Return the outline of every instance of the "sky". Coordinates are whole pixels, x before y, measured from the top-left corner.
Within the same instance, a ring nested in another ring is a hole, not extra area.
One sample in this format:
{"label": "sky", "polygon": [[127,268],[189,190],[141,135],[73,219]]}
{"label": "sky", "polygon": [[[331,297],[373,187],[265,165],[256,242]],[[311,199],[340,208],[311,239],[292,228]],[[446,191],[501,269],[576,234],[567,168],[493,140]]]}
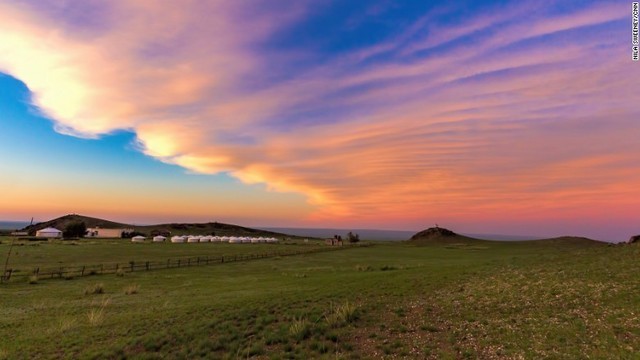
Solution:
{"label": "sky", "polygon": [[0,0],[0,220],[46,220],[72,212],[130,223],[222,221],[249,226],[327,227],[420,230],[437,224],[460,232],[546,236],[575,235],[620,242],[640,232],[640,94],[640,63],[631,59],[631,2],[618,1],[248,1]]}

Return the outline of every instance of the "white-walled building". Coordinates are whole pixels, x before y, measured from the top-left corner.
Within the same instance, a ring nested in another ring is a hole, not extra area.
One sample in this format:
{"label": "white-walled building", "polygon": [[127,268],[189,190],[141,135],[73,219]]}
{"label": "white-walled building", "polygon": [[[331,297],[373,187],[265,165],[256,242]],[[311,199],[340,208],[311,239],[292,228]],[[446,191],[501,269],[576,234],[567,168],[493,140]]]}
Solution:
{"label": "white-walled building", "polygon": [[112,228],[114,229],[94,227],[96,228],[88,228],[85,237],[108,238],[121,238],[124,234],[128,233],[132,233],[135,229],[119,228]]}

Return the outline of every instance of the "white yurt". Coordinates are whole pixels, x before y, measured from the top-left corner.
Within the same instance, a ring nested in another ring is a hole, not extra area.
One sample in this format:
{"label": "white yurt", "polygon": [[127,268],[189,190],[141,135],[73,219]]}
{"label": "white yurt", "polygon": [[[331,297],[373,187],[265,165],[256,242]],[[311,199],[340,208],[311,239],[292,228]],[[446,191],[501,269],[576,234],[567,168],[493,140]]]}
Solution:
{"label": "white yurt", "polygon": [[230,240],[230,238],[226,236],[222,236],[224,237],[221,237],[221,242],[229,242]]}
{"label": "white yurt", "polygon": [[250,241],[252,243],[258,243],[260,242],[260,238],[251,238]]}
{"label": "white yurt", "polygon": [[143,236],[138,235],[131,238],[132,243],[133,242],[140,243],[144,242],[146,238]]}
{"label": "white yurt", "polygon": [[211,242],[220,242],[221,240],[222,239],[218,236],[214,236],[211,238]]}
{"label": "white yurt", "polygon": [[248,237],[243,237],[241,238],[240,238],[242,243],[250,243],[252,242],[252,238]]}
{"label": "white yurt", "polygon": [[200,240],[200,236],[190,236],[187,238],[187,242],[190,243],[198,243]]}
{"label": "white yurt", "polygon": [[183,243],[185,242],[185,238],[182,236],[174,236],[171,238],[171,242],[174,243]]}
{"label": "white yurt", "polygon": [[36,237],[51,238],[61,238],[62,236],[62,231],[59,230],[55,228],[49,227],[36,231]]}
{"label": "white yurt", "polygon": [[233,243],[235,244],[242,243],[242,240],[240,238],[236,237],[229,237],[228,240],[229,243]]}
{"label": "white yurt", "polygon": [[199,241],[202,242],[210,242],[211,240],[211,236],[202,236]]}
{"label": "white yurt", "polygon": [[166,241],[167,238],[165,236],[161,236],[160,235],[153,237],[153,242],[162,242]]}

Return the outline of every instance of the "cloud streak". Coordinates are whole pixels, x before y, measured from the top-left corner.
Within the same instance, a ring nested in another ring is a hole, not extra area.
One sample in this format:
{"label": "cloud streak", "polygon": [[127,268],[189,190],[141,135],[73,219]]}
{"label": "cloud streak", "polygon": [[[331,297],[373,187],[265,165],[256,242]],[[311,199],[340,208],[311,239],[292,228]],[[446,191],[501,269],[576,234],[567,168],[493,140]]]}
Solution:
{"label": "cloud streak", "polygon": [[[524,218],[537,218],[539,213],[570,210],[576,215],[592,213],[588,204],[597,204],[604,212],[632,206],[633,182],[640,174],[640,158],[629,151],[637,142],[639,109],[635,105],[633,74],[638,72],[627,56],[626,6],[605,2],[564,11],[538,2],[536,10],[514,2],[503,11],[479,12],[444,23],[436,23],[435,16],[460,9],[436,9],[387,39],[327,57],[318,47],[277,47],[279,36],[296,28],[325,9],[299,1],[279,9],[229,2],[182,1],[179,6],[144,1],[68,3],[44,9],[36,2],[21,5],[0,3],[0,70],[24,81],[33,93],[33,103],[55,122],[58,132],[92,138],[123,128],[136,133],[141,152],[200,173],[226,172],[247,183],[265,183],[272,190],[302,192],[317,208],[313,221],[339,218],[373,224],[383,218],[392,223],[415,223],[436,218],[457,222],[474,217],[503,222],[505,212]],[[329,60],[307,61],[315,57]]]}

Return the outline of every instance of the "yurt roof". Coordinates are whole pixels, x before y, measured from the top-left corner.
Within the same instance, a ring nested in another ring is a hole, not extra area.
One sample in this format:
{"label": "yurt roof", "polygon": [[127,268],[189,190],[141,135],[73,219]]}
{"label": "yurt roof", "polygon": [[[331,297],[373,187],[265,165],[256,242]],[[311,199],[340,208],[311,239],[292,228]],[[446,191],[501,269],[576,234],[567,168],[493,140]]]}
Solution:
{"label": "yurt roof", "polygon": [[40,230],[38,231],[40,232],[57,232],[55,233],[63,232],[55,228],[49,227],[48,227]]}

